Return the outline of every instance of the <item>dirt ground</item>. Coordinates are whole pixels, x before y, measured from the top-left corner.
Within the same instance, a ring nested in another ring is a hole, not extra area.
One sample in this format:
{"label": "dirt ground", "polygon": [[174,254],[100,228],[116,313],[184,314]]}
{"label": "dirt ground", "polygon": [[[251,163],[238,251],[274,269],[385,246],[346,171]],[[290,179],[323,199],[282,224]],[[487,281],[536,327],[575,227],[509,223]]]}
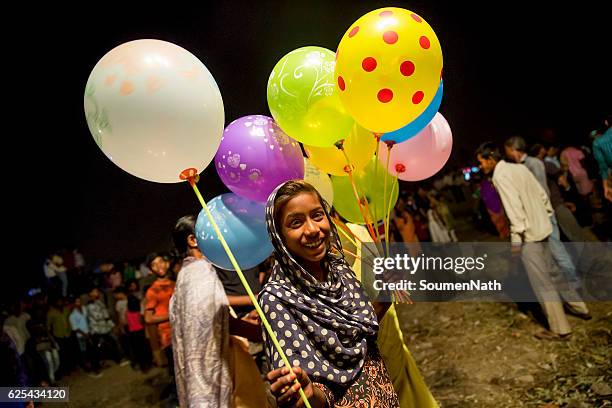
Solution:
{"label": "dirt ground", "polygon": [[578,408],[612,406],[612,303],[594,303],[588,304],[594,317],[589,321],[569,317],[574,333],[568,342],[538,340],[533,335],[542,328],[536,321],[517,309],[517,305],[510,303],[423,303],[415,305],[398,305],[399,316],[407,342],[428,385],[441,407],[538,407],[542,408],[565,407]]}
{"label": "dirt ground", "polygon": [[[570,341],[564,342],[538,340],[532,335],[542,328],[534,319],[520,311],[514,303],[421,303],[413,305],[397,305],[398,311],[405,338],[427,384],[442,408],[465,407],[501,408],[527,407],[550,408],[558,407],[579,408],[612,406],[612,303],[590,303],[590,308],[594,317],[589,321],[569,317],[574,331]],[[126,366],[121,367],[113,365],[103,371],[104,376],[96,380],[81,373],[76,373],[60,382],[70,387],[70,407],[107,408],[166,407],[165,401],[160,401],[161,390],[168,380],[165,369],[155,368],[145,375]]]}
{"label": "dirt ground", "polygon": [[[146,374],[132,369],[129,365],[121,367],[109,362],[111,366],[103,370],[103,376],[97,379],[91,378],[81,372],[77,372],[59,381],[60,386],[69,386],[70,402],[64,406],[78,408],[125,408],[148,407],[166,407],[165,401],[160,400],[161,391],[169,381],[167,370],[163,368],[154,368]],[[57,407],[61,404],[43,404],[44,408]]]}

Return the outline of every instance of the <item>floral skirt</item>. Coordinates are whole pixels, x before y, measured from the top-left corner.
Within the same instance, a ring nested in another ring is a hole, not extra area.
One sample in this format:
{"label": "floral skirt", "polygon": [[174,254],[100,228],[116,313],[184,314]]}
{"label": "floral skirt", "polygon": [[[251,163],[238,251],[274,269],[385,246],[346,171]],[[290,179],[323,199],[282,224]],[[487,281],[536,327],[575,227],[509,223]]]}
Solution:
{"label": "floral skirt", "polygon": [[317,383],[313,384],[325,392],[330,408],[399,408],[400,406],[397,395],[394,389],[383,360],[377,348],[373,346],[369,346],[368,351],[363,368],[360,373],[350,385],[346,388],[340,388],[325,384]]}

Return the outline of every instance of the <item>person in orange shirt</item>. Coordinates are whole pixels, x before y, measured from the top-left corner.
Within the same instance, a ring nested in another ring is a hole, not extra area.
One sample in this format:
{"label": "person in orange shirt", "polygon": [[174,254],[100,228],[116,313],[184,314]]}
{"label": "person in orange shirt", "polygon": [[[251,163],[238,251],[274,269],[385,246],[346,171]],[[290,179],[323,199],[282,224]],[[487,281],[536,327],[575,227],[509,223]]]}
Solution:
{"label": "person in orange shirt", "polygon": [[144,312],[145,323],[151,325],[156,325],[160,341],[161,347],[165,354],[168,361],[168,368],[172,381],[170,390],[171,396],[176,396],[175,388],[171,325],[169,319],[169,310],[170,300],[174,292],[175,282],[171,280],[168,273],[169,269],[169,263],[161,254],[153,253],[147,257],[147,265],[157,277],[146,293],[145,298],[145,314]]}

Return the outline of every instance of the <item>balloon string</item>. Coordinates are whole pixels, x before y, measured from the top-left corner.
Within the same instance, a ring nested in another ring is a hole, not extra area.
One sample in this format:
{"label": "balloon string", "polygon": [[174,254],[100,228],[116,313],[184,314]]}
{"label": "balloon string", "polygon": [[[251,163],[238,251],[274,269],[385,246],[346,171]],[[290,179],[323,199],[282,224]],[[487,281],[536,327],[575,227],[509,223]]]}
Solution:
{"label": "balloon string", "polygon": [[[207,215],[208,219],[213,227],[217,237],[219,240],[238,275],[240,280],[256,310],[268,334],[285,365],[289,369],[289,373],[293,373],[291,365],[277,339],[264,313],[260,307],[247,281],[234,256],[224,238],[197,186],[194,177],[188,180]],[[311,408],[308,400],[301,386],[299,390],[300,395],[303,400],[306,407]],[[300,384],[296,377],[295,384]]]}
{"label": "balloon string", "polygon": [[386,213],[386,232],[385,232],[387,237],[386,244],[387,256],[389,256],[389,243],[390,239],[388,239],[389,235],[390,217],[390,215],[392,207],[392,199],[396,184],[398,184],[398,176],[396,175],[395,179],[395,183],[393,183],[390,194],[387,212]]}
{"label": "balloon string", "polygon": [[356,235],[340,220],[332,219],[332,220],[337,227],[337,230],[348,239],[351,243],[357,247],[359,242],[362,246],[368,250],[372,256],[377,257],[377,254],[367,245]]}
{"label": "balloon string", "polygon": [[363,205],[365,208],[366,213],[369,215],[369,219],[374,221],[371,222],[376,235],[376,238],[373,240],[376,242],[380,242],[380,238],[378,230],[378,224],[374,215],[375,213],[375,209],[373,213],[368,201],[369,200],[363,200]]}
{"label": "balloon string", "polygon": [[346,228],[348,229],[345,224],[334,219],[332,219],[333,222],[336,226],[338,231],[352,244],[356,246],[357,246],[357,240],[358,238],[350,232],[350,235],[349,234],[345,229]]}
{"label": "balloon string", "polygon": [[[384,184],[383,205],[384,205],[383,210],[384,212],[384,208],[387,207],[387,199],[391,202],[391,197],[387,198],[387,183],[389,173],[390,157],[390,152],[392,145],[391,143],[387,143],[388,152],[387,153],[387,159],[385,176],[384,180]],[[388,221],[386,217],[387,216],[383,216],[383,225],[385,233],[385,240],[386,256],[389,256],[389,246],[388,225]]]}
{"label": "balloon string", "polygon": [[343,247],[343,252],[347,253],[352,256],[356,259],[365,263],[369,266],[371,267],[374,266],[370,263],[366,261],[360,256],[344,248]]}
{"label": "balloon string", "polygon": [[[376,184],[378,177],[377,178],[379,163],[378,158],[378,154],[379,145],[382,133],[373,133],[376,140],[376,148],[374,153],[375,157],[375,172],[374,179]],[[381,243],[381,240],[378,228],[378,221],[375,216],[377,213],[377,205],[375,199],[373,203],[374,210],[374,214],[372,218],[376,224],[375,231],[377,238],[377,242]]]}
{"label": "balloon string", "polygon": [[340,141],[335,144],[337,148],[341,151],[344,156],[347,163],[344,169],[348,174],[349,179],[351,183],[353,191],[359,207],[361,213],[364,219],[364,221],[373,240],[376,240],[376,235],[371,224],[369,223],[367,215],[364,210],[353,176],[353,167],[343,147],[343,141]]}
{"label": "balloon string", "polygon": [[[379,235],[378,228],[378,223],[374,222],[373,225],[374,230],[375,230],[378,241],[374,241],[376,247],[379,254],[383,254],[382,242]],[[366,212],[370,215],[371,219],[375,219],[373,215],[367,200],[365,200],[364,203],[365,208]]]}
{"label": "balloon string", "polygon": [[[372,268],[373,268],[373,264],[368,261],[367,261],[360,256],[344,248],[342,250],[343,253],[346,253],[352,256],[356,259],[364,263],[368,266]],[[336,249],[332,249],[332,251],[336,251],[341,252]]]}
{"label": "balloon string", "polygon": [[348,176],[352,186],[353,191],[359,207],[361,213],[364,219],[364,221],[371,236],[374,241],[376,238],[376,236],[372,226],[369,222],[358,193],[351,170],[348,171]]}
{"label": "balloon string", "polygon": [[[394,193],[396,184],[398,185],[399,173],[396,169],[395,179],[390,192],[388,207],[386,214],[386,232],[385,230],[386,237],[389,237],[390,217],[391,211],[393,204],[392,198]],[[402,290],[394,290],[391,295],[393,303],[404,303],[413,304],[413,302],[408,291]],[[389,251],[390,239],[387,238],[386,243],[387,256],[389,256]],[[390,151],[394,144],[388,144],[389,152],[389,158],[390,156]]]}

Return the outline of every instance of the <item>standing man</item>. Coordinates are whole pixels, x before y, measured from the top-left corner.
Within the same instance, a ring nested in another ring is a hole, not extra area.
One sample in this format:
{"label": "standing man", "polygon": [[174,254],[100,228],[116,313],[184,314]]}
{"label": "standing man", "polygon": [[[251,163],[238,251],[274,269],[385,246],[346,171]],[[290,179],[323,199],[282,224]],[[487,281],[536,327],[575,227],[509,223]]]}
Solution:
{"label": "standing man", "polygon": [[60,361],[60,371],[61,375],[69,374],[74,367],[74,350],[71,338],[71,329],[69,321],[70,310],[66,307],[64,297],[59,297],[51,300],[51,304],[47,316],[47,329],[59,345]]}
{"label": "standing man", "polygon": [[[82,301],[80,297],[76,297],[74,301],[74,307],[69,317],[70,326],[76,337],[79,347],[81,364],[91,377],[96,378],[101,378],[99,359],[96,350],[94,350],[91,343],[90,332],[87,318],[86,309],[82,307]],[[90,370],[94,372],[89,373]]]}
{"label": "standing man", "polygon": [[89,294],[90,300],[86,308],[86,312],[89,328],[96,351],[102,351],[103,345],[107,345],[110,349],[114,362],[122,366],[130,363],[126,360],[122,361],[123,356],[116,336],[113,331],[115,325],[111,319],[107,308],[101,299],[101,293],[99,289],[94,287]]}
{"label": "standing man", "polygon": [[[533,175],[525,166],[508,163],[501,159],[500,151],[492,142],[486,142],[478,148],[476,155],[484,174],[493,174],[492,181],[499,193],[511,224],[511,233],[512,251],[514,255],[520,255],[530,281],[547,318],[550,330],[537,333],[536,337],[543,339],[566,339],[571,333],[571,328],[564,312],[561,297],[555,285],[560,279],[547,244],[553,228],[550,218],[553,212],[549,199],[545,191]],[[565,299],[570,313],[585,318],[590,318],[587,306],[574,291],[566,290],[564,296],[572,295],[572,299]]]}
{"label": "standing man", "polygon": [[[504,147],[505,147],[506,156],[516,163],[524,164],[529,170],[546,193],[549,200],[551,199],[551,192],[548,186],[545,164],[536,157],[528,156],[526,152],[526,142],[521,136],[515,136],[506,140]],[[552,228],[552,232],[548,240],[553,257],[565,275],[570,288],[575,289],[579,289],[581,285],[577,275],[576,268],[572,259],[561,241],[560,231],[554,210],[550,217]]]}

